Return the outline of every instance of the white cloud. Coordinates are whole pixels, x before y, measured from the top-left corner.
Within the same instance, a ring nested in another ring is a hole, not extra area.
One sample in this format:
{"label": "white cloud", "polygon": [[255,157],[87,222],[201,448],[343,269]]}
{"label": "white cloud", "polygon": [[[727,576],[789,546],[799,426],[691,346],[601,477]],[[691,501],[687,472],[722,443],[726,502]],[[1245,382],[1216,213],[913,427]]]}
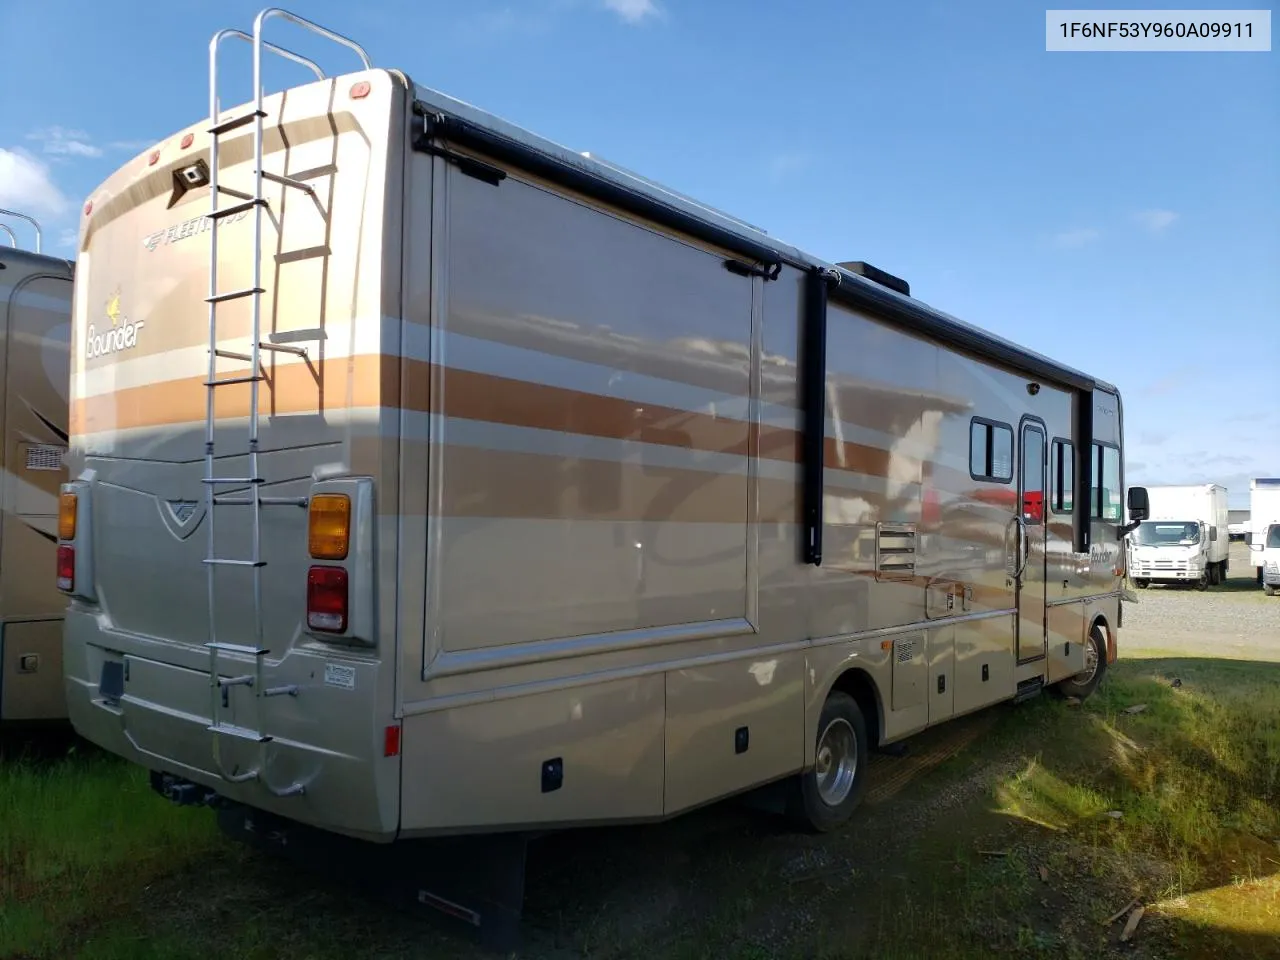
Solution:
{"label": "white cloud", "polygon": [[57,239],[57,247],[65,252],[74,253],[77,249],[79,242],[79,230],[71,228],[65,228],[61,230]]}
{"label": "white cloud", "polygon": [[65,213],[72,204],[51,179],[48,167],[34,156],[18,148],[9,149],[0,147],[0,207],[17,210],[30,215],[58,217]]}
{"label": "white cloud", "polygon": [[604,7],[615,13],[628,23],[638,23],[650,17],[658,17],[661,12],[653,0],[603,0]]}
{"label": "white cloud", "polygon": [[1175,212],[1161,209],[1150,209],[1135,214],[1135,218],[1140,224],[1153,233],[1162,233],[1177,220],[1179,215]]}
{"label": "white cloud", "polygon": [[1067,248],[1076,248],[1084,246],[1095,241],[1101,237],[1101,231],[1094,228],[1080,228],[1057,233],[1053,239],[1055,244],[1060,247]]}
{"label": "white cloud", "polygon": [[102,156],[103,150],[92,143],[88,134],[82,131],[64,128],[59,126],[52,126],[26,135],[27,139],[41,142],[44,153],[56,156],[67,156],[87,158],[94,158]]}

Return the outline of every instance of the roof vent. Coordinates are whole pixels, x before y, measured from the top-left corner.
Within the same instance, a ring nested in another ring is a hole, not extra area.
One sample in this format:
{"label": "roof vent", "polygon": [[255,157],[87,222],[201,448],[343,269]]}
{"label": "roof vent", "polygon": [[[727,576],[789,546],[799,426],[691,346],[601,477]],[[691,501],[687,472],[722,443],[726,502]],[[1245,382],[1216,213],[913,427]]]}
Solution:
{"label": "roof vent", "polygon": [[909,297],[910,293],[909,284],[904,280],[879,269],[863,261],[838,262],[838,266],[852,273],[862,276],[879,284]]}

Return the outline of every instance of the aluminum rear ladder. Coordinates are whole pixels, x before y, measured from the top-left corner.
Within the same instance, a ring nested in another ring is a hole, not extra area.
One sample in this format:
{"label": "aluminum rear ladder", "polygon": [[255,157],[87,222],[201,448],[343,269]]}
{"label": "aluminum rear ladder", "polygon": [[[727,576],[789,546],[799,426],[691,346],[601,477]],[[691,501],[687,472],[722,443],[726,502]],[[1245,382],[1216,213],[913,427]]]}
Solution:
{"label": "aluminum rear ladder", "polygon": [[[262,83],[262,54],[265,50],[309,68],[322,81],[326,75],[314,61],[261,39],[266,20],[279,17],[354,51],[368,70],[372,63],[362,47],[346,37],[280,8],[267,8],[256,16],[252,36],[232,28],[215,33],[209,45],[209,186],[208,355],[204,487],[208,528],[206,566],[208,601],[208,640],[211,699],[210,725],[216,769],[226,782],[240,783],[258,779],[276,796],[298,795],[305,789],[298,782],[279,790],[264,782],[265,746],[272,738],[262,732],[262,699],[299,693],[294,684],[268,688],[264,686],[263,659],[270,651],[263,642],[261,511],[267,505],[307,506],[306,498],[263,497],[260,490],[265,481],[259,466],[259,386],[262,380],[261,351],[270,351],[307,357],[306,348],[264,341],[261,334],[263,213],[268,204],[263,192],[264,179],[314,195],[313,187],[304,181],[264,171],[264,93]],[[247,448],[232,455],[247,453],[248,467],[245,476],[219,476],[216,467],[216,389],[246,383],[250,390]],[[253,53],[254,110],[225,120],[220,117],[217,80],[218,51],[228,36],[251,42]],[[215,617],[217,572],[225,568],[248,570],[252,578],[253,645],[220,641]],[[222,292],[218,284],[218,228],[222,219],[249,211],[253,213],[252,280],[249,287]],[[220,137],[250,124],[254,124],[253,153],[254,189],[250,194],[218,184]],[[251,545],[248,557],[217,556],[214,519],[218,507],[248,508],[251,512]],[[252,314],[249,353],[221,349],[218,345],[217,309],[221,303],[250,299]],[[227,774],[219,747],[223,736],[259,744],[258,765],[243,773]],[[253,727],[223,722],[221,713],[229,707],[230,687],[243,685],[252,688],[257,724]],[[253,659],[253,673],[224,678],[218,673],[219,654]],[[217,361],[220,357],[248,364],[247,373],[219,377]],[[233,496],[217,492],[224,487],[248,487],[248,495]],[[240,201],[220,206],[223,193]]]}

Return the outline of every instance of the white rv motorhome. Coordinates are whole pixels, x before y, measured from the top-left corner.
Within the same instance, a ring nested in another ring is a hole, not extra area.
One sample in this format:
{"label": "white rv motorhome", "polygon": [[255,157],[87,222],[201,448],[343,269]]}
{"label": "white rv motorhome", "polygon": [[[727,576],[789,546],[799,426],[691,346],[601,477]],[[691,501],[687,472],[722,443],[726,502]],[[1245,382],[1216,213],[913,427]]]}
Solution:
{"label": "white rv motorhome", "polygon": [[[65,485],[57,577],[67,596],[66,671],[71,718],[82,736],[151,770],[154,787],[177,801],[220,804],[228,829],[270,837],[347,836],[369,848],[462,834],[487,839],[486,852],[420,886],[420,897],[479,923],[509,916],[519,881],[488,897],[461,874],[508,864],[520,876],[529,831],[659,819],[770,783],[809,828],[835,829],[859,806],[869,752],[960,715],[1047,689],[1087,696],[1117,656],[1123,553],[1123,409],[1117,388],[950,317],[911,297],[906,283],[859,263],[831,264],[636,176],[544,139],[369,61],[353,42],[279,10],[259,15],[251,39],[260,66],[264,23],[280,17],[346,45],[363,67],[266,97],[221,111],[212,75],[210,114],[129,161],[90,195],[81,223],[73,334],[71,480]],[[1131,515],[1145,516],[1144,491],[1132,489]]]}
{"label": "white rv motorhome", "polygon": [[[66,601],[47,577],[56,549],[59,488],[67,476],[64,460],[67,438],[70,321],[74,263],[42,253],[40,224],[25,214],[0,208],[0,232],[9,245],[0,244],[0,421],[3,425],[0,460],[4,481],[0,494],[0,724],[66,722],[62,661],[62,622]],[[17,221],[24,221],[18,229],[34,231],[34,251],[18,247]]]}
{"label": "white rv motorhome", "polygon": [[1151,582],[1192,585],[1201,590],[1224,582],[1229,569],[1229,550],[1227,492],[1225,487],[1216,484],[1151,486],[1147,488],[1151,513],[1130,535],[1130,575],[1138,588],[1146,588]]}
{"label": "white rv motorhome", "polygon": [[1280,591],[1280,478],[1256,478],[1251,481],[1250,528],[1250,556],[1257,580],[1263,587],[1268,596],[1273,596]]}

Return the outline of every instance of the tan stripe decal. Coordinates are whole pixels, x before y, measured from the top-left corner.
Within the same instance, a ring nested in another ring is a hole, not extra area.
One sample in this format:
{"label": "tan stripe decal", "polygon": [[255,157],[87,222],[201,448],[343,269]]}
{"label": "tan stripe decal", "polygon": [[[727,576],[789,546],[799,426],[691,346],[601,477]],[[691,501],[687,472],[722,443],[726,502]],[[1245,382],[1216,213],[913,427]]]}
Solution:
{"label": "tan stripe decal", "polygon": [[[457,369],[386,355],[361,355],[326,361],[317,366],[294,363],[280,365],[260,387],[260,406],[265,414],[295,414],[353,407],[399,407],[401,364],[406,385],[404,407],[417,412],[438,412],[451,417],[744,456],[748,453],[750,425],[744,421]],[[136,387],[73,401],[70,415],[73,434],[203,422],[206,400],[203,376]],[[875,477],[888,477],[891,453],[875,447],[826,438],[827,466]],[[786,463],[800,462],[801,434],[789,428],[761,426],[759,456]],[[248,416],[249,384],[218,387],[216,413],[218,419]],[[922,461],[892,454],[896,478],[918,480]],[[430,395],[432,379],[444,375],[442,409],[434,410]]]}

